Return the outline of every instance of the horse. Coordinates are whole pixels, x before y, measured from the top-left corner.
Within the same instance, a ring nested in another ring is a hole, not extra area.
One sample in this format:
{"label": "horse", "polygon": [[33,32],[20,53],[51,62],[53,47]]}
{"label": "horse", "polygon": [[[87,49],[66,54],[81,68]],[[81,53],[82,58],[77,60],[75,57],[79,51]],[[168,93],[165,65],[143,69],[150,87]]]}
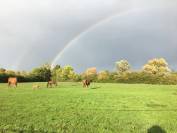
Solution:
{"label": "horse", "polygon": [[14,86],[17,87],[18,81],[16,77],[9,77],[8,80],[8,87]]}
{"label": "horse", "polygon": [[85,87],[88,88],[90,86],[91,82],[92,81],[87,79],[82,81],[84,89]]}
{"label": "horse", "polygon": [[58,85],[56,81],[51,80],[47,82],[47,88],[52,87],[53,87],[54,84],[56,88],[57,84]]}

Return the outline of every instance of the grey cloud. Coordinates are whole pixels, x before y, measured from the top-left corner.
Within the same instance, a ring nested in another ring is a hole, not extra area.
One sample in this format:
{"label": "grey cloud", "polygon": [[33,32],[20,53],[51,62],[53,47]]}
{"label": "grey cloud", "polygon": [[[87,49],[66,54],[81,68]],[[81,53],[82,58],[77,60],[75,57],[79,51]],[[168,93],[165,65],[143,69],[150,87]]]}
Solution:
{"label": "grey cloud", "polygon": [[[164,0],[123,0],[81,0],[41,0],[8,0],[4,1],[0,1],[0,67],[3,67],[13,69],[23,69],[28,70],[33,67],[37,66],[46,62],[51,62],[55,57],[71,40],[90,27],[96,23],[114,14],[117,14],[135,8],[149,9],[152,8],[176,7],[176,0],[170,0],[172,1]],[[101,36],[100,40],[96,39],[92,40],[93,45],[100,42],[103,43]],[[114,36],[112,36],[113,40],[114,42]],[[70,56],[68,53],[68,59]],[[99,38],[99,36],[95,37]]]}
{"label": "grey cloud", "polygon": [[135,69],[140,69],[142,65],[152,58],[161,57],[165,58],[169,63],[172,69],[177,69],[177,57],[176,53],[177,49],[177,42],[176,38],[177,34],[177,18],[176,9],[161,9],[159,10],[153,10],[145,11],[133,12],[124,16],[115,17],[110,21],[105,23],[90,31],[85,35],[71,45],[64,53],[58,61],[58,63],[63,64],[70,64],[74,66],[77,71],[82,71],[89,67],[95,66],[99,69],[105,69],[114,70],[114,63],[118,60],[125,59],[129,60],[134,70]]}
{"label": "grey cloud", "polygon": [[64,2],[55,0],[54,1],[44,0],[40,0],[38,1],[34,0],[28,1],[18,0],[12,1],[8,0],[3,2],[1,0],[0,27],[0,54],[1,52],[0,60],[0,64],[5,67],[9,68],[18,69],[30,69],[34,66],[47,62],[53,59],[55,56],[65,45],[68,42],[75,36],[91,25],[115,12],[119,12],[129,7],[124,4],[122,7],[120,1],[112,0],[108,2],[106,0],[102,1],[98,0],[92,1],[78,1],[68,0]]}

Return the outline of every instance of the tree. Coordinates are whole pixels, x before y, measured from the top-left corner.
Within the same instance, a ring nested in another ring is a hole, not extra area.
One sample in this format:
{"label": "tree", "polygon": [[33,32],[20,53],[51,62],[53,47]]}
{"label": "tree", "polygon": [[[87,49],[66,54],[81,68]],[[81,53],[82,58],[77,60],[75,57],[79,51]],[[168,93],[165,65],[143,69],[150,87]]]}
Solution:
{"label": "tree", "polygon": [[56,65],[52,70],[52,79],[53,81],[57,81],[57,71],[61,69],[61,66],[60,65]]}
{"label": "tree", "polygon": [[97,76],[97,71],[96,67],[90,67],[92,68],[88,68],[83,75],[84,75],[84,78],[88,79],[95,80]]}
{"label": "tree", "polygon": [[0,68],[0,73],[5,73],[6,71],[6,69],[2,68]]}
{"label": "tree", "polygon": [[121,60],[117,62],[116,63],[117,72],[119,73],[123,73],[126,72],[130,70],[130,66],[127,60]]}
{"label": "tree", "polygon": [[49,81],[51,78],[51,71],[50,67],[51,69],[50,65],[46,64],[38,68],[33,69],[31,73],[31,76],[37,80],[40,81]]}
{"label": "tree", "polygon": [[75,73],[74,72],[74,68],[73,70],[72,66],[68,65],[66,66],[64,66],[62,70],[62,75],[63,79],[67,80],[72,79]]}
{"label": "tree", "polygon": [[73,67],[69,65],[66,66],[62,67],[64,68],[60,68],[56,70],[56,74],[57,80],[62,80],[63,81],[70,80],[74,80],[76,77],[76,73],[74,71]]}
{"label": "tree", "polygon": [[97,78],[99,79],[97,80],[108,80],[109,78],[109,72],[107,71],[100,71],[98,74]]}
{"label": "tree", "polygon": [[8,74],[10,76],[15,76],[15,71],[11,70],[6,70],[6,74]]}
{"label": "tree", "polygon": [[169,69],[168,64],[164,58],[154,58],[156,59],[149,60],[148,63],[143,66],[143,72],[144,72],[152,74],[162,74],[166,73],[171,72],[170,67]]}
{"label": "tree", "polygon": [[25,71],[21,71],[21,75],[25,77],[27,77],[29,73]]}
{"label": "tree", "polygon": [[52,70],[54,71],[60,69],[62,67],[60,65],[56,65]]}

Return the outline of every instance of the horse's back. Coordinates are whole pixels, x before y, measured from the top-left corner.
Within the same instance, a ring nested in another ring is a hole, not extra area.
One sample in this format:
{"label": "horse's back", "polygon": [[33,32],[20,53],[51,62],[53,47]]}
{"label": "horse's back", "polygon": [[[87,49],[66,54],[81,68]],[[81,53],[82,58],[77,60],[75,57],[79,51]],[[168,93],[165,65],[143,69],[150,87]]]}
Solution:
{"label": "horse's back", "polygon": [[11,84],[16,83],[17,83],[17,78],[15,77],[9,77],[8,79],[8,83],[13,83]]}

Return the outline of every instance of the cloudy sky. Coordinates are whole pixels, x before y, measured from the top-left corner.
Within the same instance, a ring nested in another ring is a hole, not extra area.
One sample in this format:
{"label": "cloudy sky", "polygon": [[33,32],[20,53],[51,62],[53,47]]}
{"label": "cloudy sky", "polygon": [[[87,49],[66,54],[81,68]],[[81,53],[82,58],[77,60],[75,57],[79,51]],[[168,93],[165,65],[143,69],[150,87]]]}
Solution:
{"label": "cloudy sky", "polygon": [[177,16],[177,0],[96,0],[24,0],[0,0],[0,67],[18,70],[29,70],[47,62],[54,64],[58,64],[65,65],[70,64],[74,66],[77,71],[81,71],[89,67],[95,66],[100,69],[107,69],[112,70],[114,67],[114,63],[116,60],[125,59],[129,60],[133,68],[140,68],[148,59],[156,57],[162,57],[166,58],[172,68],[177,69]]}

